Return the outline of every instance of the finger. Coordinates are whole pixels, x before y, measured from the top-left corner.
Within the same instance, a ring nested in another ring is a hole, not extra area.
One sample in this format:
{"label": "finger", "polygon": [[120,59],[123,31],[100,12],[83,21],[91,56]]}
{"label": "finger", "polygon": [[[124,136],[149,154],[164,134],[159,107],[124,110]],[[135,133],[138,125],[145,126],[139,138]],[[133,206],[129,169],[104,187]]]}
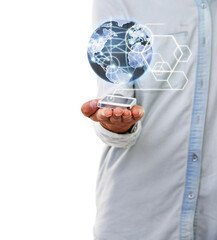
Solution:
{"label": "finger", "polygon": [[111,118],[110,116],[110,122],[113,123],[120,123],[122,120],[122,115],[124,111],[119,107],[118,107],[113,110],[113,114]]}
{"label": "finger", "polygon": [[127,122],[128,123],[132,121],[132,115],[130,110],[126,109],[125,109],[122,115],[122,120],[123,122]]}
{"label": "finger", "polygon": [[95,113],[98,109],[98,101],[100,100],[95,99],[90,101],[89,101],[83,104],[81,108],[81,112],[82,112],[84,116],[89,117]]}
{"label": "finger", "polygon": [[101,109],[100,109],[97,111],[91,116],[90,117],[93,121],[102,122],[109,121],[109,117],[113,116],[112,115],[112,109],[108,108],[103,108]]}
{"label": "finger", "polygon": [[113,113],[114,117],[118,118],[122,118],[121,117],[124,111],[122,108],[118,107],[116,107],[113,111]]}
{"label": "finger", "polygon": [[131,111],[132,113],[133,119],[137,121],[141,119],[144,115],[144,111],[143,107],[136,105],[138,106],[134,106]]}

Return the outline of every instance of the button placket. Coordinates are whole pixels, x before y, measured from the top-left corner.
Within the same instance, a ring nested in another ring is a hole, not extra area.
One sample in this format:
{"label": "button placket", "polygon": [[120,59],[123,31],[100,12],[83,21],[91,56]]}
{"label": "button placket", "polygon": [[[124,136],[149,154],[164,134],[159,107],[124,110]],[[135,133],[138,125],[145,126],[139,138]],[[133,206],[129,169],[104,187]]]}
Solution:
{"label": "button placket", "polygon": [[196,214],[197,200],[199,192],[200,181],[201,175],[201,163],[204,131],[205,122],[209,88],[210,71],[211,63],[211,59],[204,56],[210,56],[212,39],[212,34],[211,13],[209,3],[207,0],[195,0],[198,8],[198,31],[199,35],[198,56],[197,79],[196,78],[195,94],[192,115],[192,122],[190,131],[189,146],[186,176],[185,190],[183,200],[183,206],[181,214],[180,231],[180,240],[187,240],[194,239],[195,232],[196,226]]}

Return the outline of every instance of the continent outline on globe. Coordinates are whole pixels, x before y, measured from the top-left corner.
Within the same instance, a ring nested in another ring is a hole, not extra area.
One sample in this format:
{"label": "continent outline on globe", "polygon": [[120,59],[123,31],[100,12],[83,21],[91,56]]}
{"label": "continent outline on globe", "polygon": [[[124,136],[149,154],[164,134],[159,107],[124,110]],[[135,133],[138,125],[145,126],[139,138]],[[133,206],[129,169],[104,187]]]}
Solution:
{"label": "continent outline on globe", "polygon": [[120,20],[113,21],[109,21],[104,23],[99,27],[95,30],[90,39],[87,50],[89,63],[94,71],[99,77],[108,82],[115,84],[130,84],[134,82],[142,76],[146,71],[151,61],[152,57],[152,53],[151,32],[146,26],[140,25],[132,21]]}

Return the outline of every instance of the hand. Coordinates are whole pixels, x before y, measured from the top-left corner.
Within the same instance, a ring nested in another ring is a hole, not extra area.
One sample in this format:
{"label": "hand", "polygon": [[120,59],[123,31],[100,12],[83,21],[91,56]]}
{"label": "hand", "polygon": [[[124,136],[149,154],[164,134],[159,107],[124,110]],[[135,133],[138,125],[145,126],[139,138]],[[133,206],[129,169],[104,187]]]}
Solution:
{"label": "hand", "polygon": [[139,106],[134,106],[131,110],[118,107],[113,110],[110,108],[105,108],[99,109],[97,105],[99,100],[95,99],[87,102],[82,105],[81,110],[84,115],[92,120],[100,123],[106,129],[116,133],[123,133],[128,132],[135,123],[141,119],[144,115],[144,111],[143,107]]}

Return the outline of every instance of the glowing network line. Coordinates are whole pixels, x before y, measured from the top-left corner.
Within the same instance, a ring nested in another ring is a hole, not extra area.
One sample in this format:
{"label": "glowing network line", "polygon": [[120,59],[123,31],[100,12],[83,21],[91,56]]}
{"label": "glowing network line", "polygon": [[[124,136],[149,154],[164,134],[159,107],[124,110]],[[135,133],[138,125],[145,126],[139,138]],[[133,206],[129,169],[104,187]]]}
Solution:
{"label": "glowing network line", "polygon": [[[154,45],[154,41],[158,38],[165,39],[172,42],[176,46],[173,52],[168,47],[168,56],[174,60],[172,62],[164,56],[161,51],[157,51],[153,53],[150,53],[145,57],[142,53],[141,56],[142,59],[145,64],[144,65],[149,73],[149,77],[151,76],[154,81],[158,83],[165,83],[169,86],[166,88],[155,87],[141,88],[135,88],[132,90],[141,91],[147,91],[154,90],[163,91],[167,90],[172,91],[183,91],[187,85],[189,80],[183,70],[178,72],[177,67],[180,63],[187,63],[192,55],[191,51],[187,45],[179,45],[174,36],[172,35],[157,35],[151,34],[150,37],[146,36],[146,44],[150,49]],[[130,29],[126,31],[121,31],[120,27],[110,24],[110,29],[112,33],[114,29],[119,31],[114,31],[116,36],[113,35],[109,37],[110,44],[105,45],[105,51],[102,53],[96,54],[99,63],[105,72],[106,72],[108,66],[114,69],[120,65],[120,62],[117,57],[115,57],[112,55],[124,54],[125,58],[125,66],[121,66],[124,73],[129,73],[129,69],[132,75],[136,70],[129,66],[127,54],[131,51],[139,54],[140,52],[135,52],[132,46],[133,40],[137,40],[140,41],[141,39],[134,36],[131,40],[131,44],[128,36],[132,33]],[[114,94],[120,91],[128,91],[130,88],[121,88],[115,90]],[[163,23],[148,23],[143,26],[154,25],[166,25]],[[149,55],[152,54],[152,61],[150,64],[147,60]],[[131,58],[135,61],[137,61],[136,56],[132,54]],[[121,34],[126,35],[124,40],[117,35],[121,35]],[[135,29],[135,26],[130,27]],[[183,81],[179,82],[180,78]],[[145,81],[145,78],[142,80]],[[118,44],[114,43],[118,42]]]}
{"label": "glowing network line", "polygon": [[[157,55],[160,57],[161,61],[155,63],[153,69],[150,65],[154,63],[149,64],[145,58],[144,59],[146,62],[148,69],[148,70],[152,75],[154,78],[156,82],[163,82],[167,83],[169,87],[165,89],[166,88],[133,88],[133,90],[138,91],[163,91],[167,90],[172,91],[183,91],[187,85],[189,81],[189,80],[184,72],[185,71],[176,71],[176,69],[179,63],[187,63],[192,55],[192,53],[190,49],[187,45],[179,45],[174,36],[172,35],[153,35],[150,37],[155,38],[153,37],[160,38],[168,38],[172,39],[176,46],[175,50],[171,53],[170,54],[176,59],[175,63],[173,67],[170,66],[169,62],[166,61],[159,52],[155,53],[153,53],[153,55]],[[176,74],[178,74],[182,78],[184,82],[181,86],[177,86],[173,83],[171,78]],[[160,79],[158,78],[156,72],[160,75],[164,73],[168,73],[168,77],[165,79]],[[129,91],[129,88],[121,88],[119,89],[115,89],[113,94],[116,94],[117,92],[124,91]],[[155,68],[156,64],[161,64],[160,68]],[[162,66],[165,65],[169,68],[166,71]],[[186,52],[186,56],[184,56],[184,51]],[[177,56],[177,52],[179,52],[179,56]]]}

